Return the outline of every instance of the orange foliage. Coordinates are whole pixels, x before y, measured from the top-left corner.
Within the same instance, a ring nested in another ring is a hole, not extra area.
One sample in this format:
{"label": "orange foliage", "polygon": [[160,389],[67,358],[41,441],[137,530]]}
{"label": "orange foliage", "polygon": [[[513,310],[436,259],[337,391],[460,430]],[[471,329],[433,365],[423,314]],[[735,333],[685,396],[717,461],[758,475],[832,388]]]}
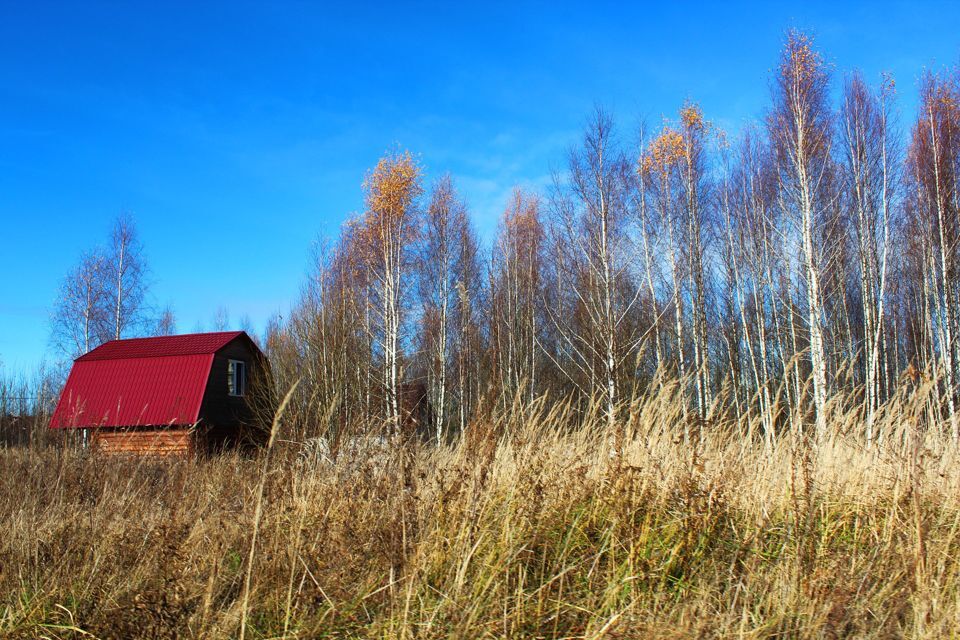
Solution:
{"label": "orange foliage", "polygon": [[687,157],[688,146],[698,135],[707,131],[710,124],[704,119],[702,110],[698,104],[687,101],[679,111],[680,130],[665,124],[659,135],[652,142],[641,160],[637,171],[645,175],[653,172],[658,174],[662,177],[666,175],[675,164]]}
{"label": "orange foliage", "polygon": [[701,108],[696,103],[688,102],[680,109],[680,119],[684,126],[689,130],[694,130],[698,131],[705,129],[705,123]]}
{"label": "orange foliage", "polygon": [[665,126],[659,135],[653,140],[642,161],[642,171],[646,173],[651,171],[663,174],[667,173],[675,163],[684,157],[684,139],[682,134],[669,126]]}
{"label": "orange foliage", "polygon": [[[421,177],[422,169],[410,153],[406,152],[390,154],[380,159],[372,172],[365,178],[363,185],[367,210],[364,217],[362,234],[367,236],[366,240],[376,240],[383,242],[390,236],[402,230],[404,221],[412,211],[415,201],[423,192]],[[406,231],[412,232],[411,224]]]}
{"label": "orange foliage", "polygon": [[787,40],[780,66],[780,74],[785,77],[792,77],[801,86],[814,79],[823,72],[824,62],[820,53],[814,50],[812,39],[807,35],[798,31],[789,31]]}
{"label": "orange foliage", "polygon": [[928,73],[921,83],[920,107],[908,150],[907,157],[913,174],[926,191],[931,202],[941,201],[940,207],[945,205],[950,196],[950,189],[944,189],[936,184],[934,169],[939,167],[941,176],[949,176],[956,152],[952,143],[960,133],[960,84],[954,79]]}
{"label": "orange foliage", "polygon": [[413,202],[423,191],[421,183],[421,169],[409,152],[394,155],[389,155],[379,160],[375,168],[364,181],[363,186],[366,192],[365,199],[369,214],[376,216],[403,216]]}

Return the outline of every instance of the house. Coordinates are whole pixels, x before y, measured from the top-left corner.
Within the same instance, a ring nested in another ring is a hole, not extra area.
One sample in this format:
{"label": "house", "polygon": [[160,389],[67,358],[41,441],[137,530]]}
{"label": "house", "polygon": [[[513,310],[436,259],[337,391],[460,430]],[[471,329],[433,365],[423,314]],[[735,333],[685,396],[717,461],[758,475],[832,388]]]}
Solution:
{"label": "house", "polygon": [[245,332],[237,331],[116,340],[105,343],[75,360],[50,424],[52,429],[83,429],[93,447],[104,452],[115,452],[186,455],[217,450],[253,442],[262,432],[251,400],[257,381],[265,379],[268,368],[265,356]]}

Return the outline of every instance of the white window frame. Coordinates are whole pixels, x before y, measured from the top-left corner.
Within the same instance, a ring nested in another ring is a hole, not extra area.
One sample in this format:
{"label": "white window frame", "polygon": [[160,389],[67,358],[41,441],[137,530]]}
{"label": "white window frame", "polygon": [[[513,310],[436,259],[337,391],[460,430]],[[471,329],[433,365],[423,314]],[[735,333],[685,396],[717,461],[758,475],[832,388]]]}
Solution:
{"label": "white window frame", "polygon": [[[231,359],[228,360],[227,379],[227,388],[229,397],[243,397],[245,394],[247,383],[246,365],[245,361]],[[240,374],[238,377],[238,370]]]}

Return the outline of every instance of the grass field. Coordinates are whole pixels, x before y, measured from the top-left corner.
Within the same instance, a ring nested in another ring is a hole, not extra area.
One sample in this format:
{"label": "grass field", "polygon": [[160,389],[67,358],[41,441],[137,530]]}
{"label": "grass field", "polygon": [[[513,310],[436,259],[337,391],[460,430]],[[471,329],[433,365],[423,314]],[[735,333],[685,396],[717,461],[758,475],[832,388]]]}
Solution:
{"label": "grass field", "polygon": [[563,407],[517,406],[500,417],[477,422],[459,443],[442,448],[357,441],[334,456],[310,455],[280,434],[271,451],[256,458],[225,456],[201,461],[100,458],[61,448],[10,449],[0,454],[0,634],[9,637],[277,637],[481,638],[891,637],[936,638],[956,636],[960,627],[960,473],[957,444],[926,425],[929,401],[923,389],[889,403],[877,422],[880,443],[865,444],[860,414],[835,402],[828,433],[818,437],[787,424],[776,438],[759,437],[759,421],[714,420],[685,430],[676,388],[669,388],[624,406],[621,422],[612,428],[601,420],[575,420]]}

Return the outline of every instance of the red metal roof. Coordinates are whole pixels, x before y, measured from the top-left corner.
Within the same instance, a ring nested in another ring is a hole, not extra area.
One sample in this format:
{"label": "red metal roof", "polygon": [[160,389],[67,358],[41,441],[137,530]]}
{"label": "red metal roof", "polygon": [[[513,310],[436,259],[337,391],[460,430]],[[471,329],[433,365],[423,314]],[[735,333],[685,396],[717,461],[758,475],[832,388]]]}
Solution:
{"label": "red metal roof", "polygon": [[199,333],[157,337],[138,338],[109,341],[78,358],[77,361],[105,360],[208,354],[214,353],[239,336],[244,335],[242,331],[227,332]]}
{"label": "red metal roof", "polygon": [[75,361],[51,421],[51,427],[142,426],[152,425],[191,424],[197,422],[201,404],[215,353],[240,336],[247,336],[242,332],[212,333],[110,341],[93,350]]}

